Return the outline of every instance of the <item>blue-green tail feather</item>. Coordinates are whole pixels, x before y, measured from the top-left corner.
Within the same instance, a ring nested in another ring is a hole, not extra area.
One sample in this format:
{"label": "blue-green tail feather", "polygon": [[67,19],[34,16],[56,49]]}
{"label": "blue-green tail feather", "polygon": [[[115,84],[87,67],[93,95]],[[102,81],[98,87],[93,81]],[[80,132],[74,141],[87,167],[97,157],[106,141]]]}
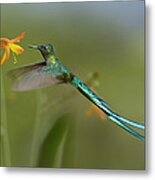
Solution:
{"label": "blue-green tail feather", "polygon": [[144,136],[141,135],[126,125],[127,124],[131,126],[139,129],[144,130],[144,125],[137,123],[133,121],[127,119],[117,114],[111,110],[109,105],[104,101],[100,98],[91,90],[78,78],[75,76],[73,76],[72,85],[73,85],[88,99],[98,107],[105,113],[107,114],[110,120],[111,120],[119,126],[128,132],[142,140],[144,140]]}
{"label": "blue-green tail feather", "polygon": [[128,127],[128,126],[123,123],[119,121],[114,117],[113,116],[109,116],[109,120],[110,119],[119,126],[133,135],[137,137],[142,140],[144,140],[144,136],[141,135],[132,129]]}
{"label": "blue-green tail feather", "polygon": [[112,113],[112,117],[120,121],[132,126],[136,128],[144,130],[145,128],[143,124],[140,124],[136,122],[129,120],[121,116],[116,114],[117,113]]}

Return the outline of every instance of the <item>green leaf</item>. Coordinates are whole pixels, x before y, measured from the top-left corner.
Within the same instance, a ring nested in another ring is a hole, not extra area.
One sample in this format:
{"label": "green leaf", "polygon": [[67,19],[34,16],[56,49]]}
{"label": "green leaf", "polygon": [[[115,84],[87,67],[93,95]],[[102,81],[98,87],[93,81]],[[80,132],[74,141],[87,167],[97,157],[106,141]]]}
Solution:
{"label": "green leaf", "polygon": [[41,167],[50,167],[59,168],[62,166],[63,160],[63,156],[65,143],[66,141],[69,128],[69,116],[66,114],[57,119],[56,121],[47,135],[41,147],[39,158],[38,166]]}

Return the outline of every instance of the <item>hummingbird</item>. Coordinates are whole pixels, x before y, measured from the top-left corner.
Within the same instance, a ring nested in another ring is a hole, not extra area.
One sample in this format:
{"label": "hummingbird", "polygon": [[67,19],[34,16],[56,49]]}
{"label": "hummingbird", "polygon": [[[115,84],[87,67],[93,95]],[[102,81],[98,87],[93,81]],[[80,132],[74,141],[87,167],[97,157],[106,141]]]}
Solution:
{"label": "hummingbird", "polygon": [[50,44],[43,44],[39,45],[31,45],[28,47],[39,50],[43,58],[43,60],[39,62],[32,64],[31,64],[14,69],[9,72],[9,76],[14,79],[16,80],[12,87],[13,91],[26,91],[40,88],[44,88],[54,84],[60,84],[64,83],[69,84],[73,86],[83,95],[96,106],[104,112],[107,116],[109,120],[110,120],[126,131],[133,135],[142,140],[144,140],[144,136],[140,134],[134,130],[130,127],[129,126],[143,130],[145,129],[144,125],[133,121],[126,118],[116,113],[111,109],[110,105],[101,98],[94,92],[83,82],[66,67],[58,58],[55,52],[54,46]]}

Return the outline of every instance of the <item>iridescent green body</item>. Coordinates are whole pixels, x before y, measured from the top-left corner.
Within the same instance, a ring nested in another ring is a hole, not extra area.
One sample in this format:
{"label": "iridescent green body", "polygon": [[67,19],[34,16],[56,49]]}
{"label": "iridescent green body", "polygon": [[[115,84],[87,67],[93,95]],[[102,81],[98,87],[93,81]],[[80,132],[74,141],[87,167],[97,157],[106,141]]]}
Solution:
{"label": "iridescent green body", "polygon": [[130,133],[135,136],[142,140],[144,140],[144,136],[141,135],[126,125],[127,124],[133,127],[141,129],[144,129],[144,125],[135,122],[121,116],[111,110],[110,106],[90,89],[77,77],[65,66],[63,65],[57,57],[54,50],[53,46],[49,44],[48,44],[36,46],[31,46],[29,47],[39,49],[42,54],[43,58],[44,56],[44,61],[36,64],[30,65],[11,71],[10,76],[16,76],[17,80],[12,88],[17,91],[21,91],[35,89],[44,87],[48,86],[52,84],[61,83],[68,83],[72,85],[82,94],[90,101],[103,111],[105,113],[106,113],[110,120],[111,120],[116,123],[116,124]]}

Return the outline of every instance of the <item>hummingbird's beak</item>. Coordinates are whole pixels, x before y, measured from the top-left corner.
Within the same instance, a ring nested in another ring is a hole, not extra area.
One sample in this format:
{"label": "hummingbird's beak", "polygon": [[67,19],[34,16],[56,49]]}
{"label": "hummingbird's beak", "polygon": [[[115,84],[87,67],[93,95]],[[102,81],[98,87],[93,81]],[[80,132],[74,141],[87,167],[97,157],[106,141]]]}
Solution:
{"label": "hummingbird's beak", "polygon": [[38,49],[38,46],[34,45],[30,45],[28,46],[29,48]]}

